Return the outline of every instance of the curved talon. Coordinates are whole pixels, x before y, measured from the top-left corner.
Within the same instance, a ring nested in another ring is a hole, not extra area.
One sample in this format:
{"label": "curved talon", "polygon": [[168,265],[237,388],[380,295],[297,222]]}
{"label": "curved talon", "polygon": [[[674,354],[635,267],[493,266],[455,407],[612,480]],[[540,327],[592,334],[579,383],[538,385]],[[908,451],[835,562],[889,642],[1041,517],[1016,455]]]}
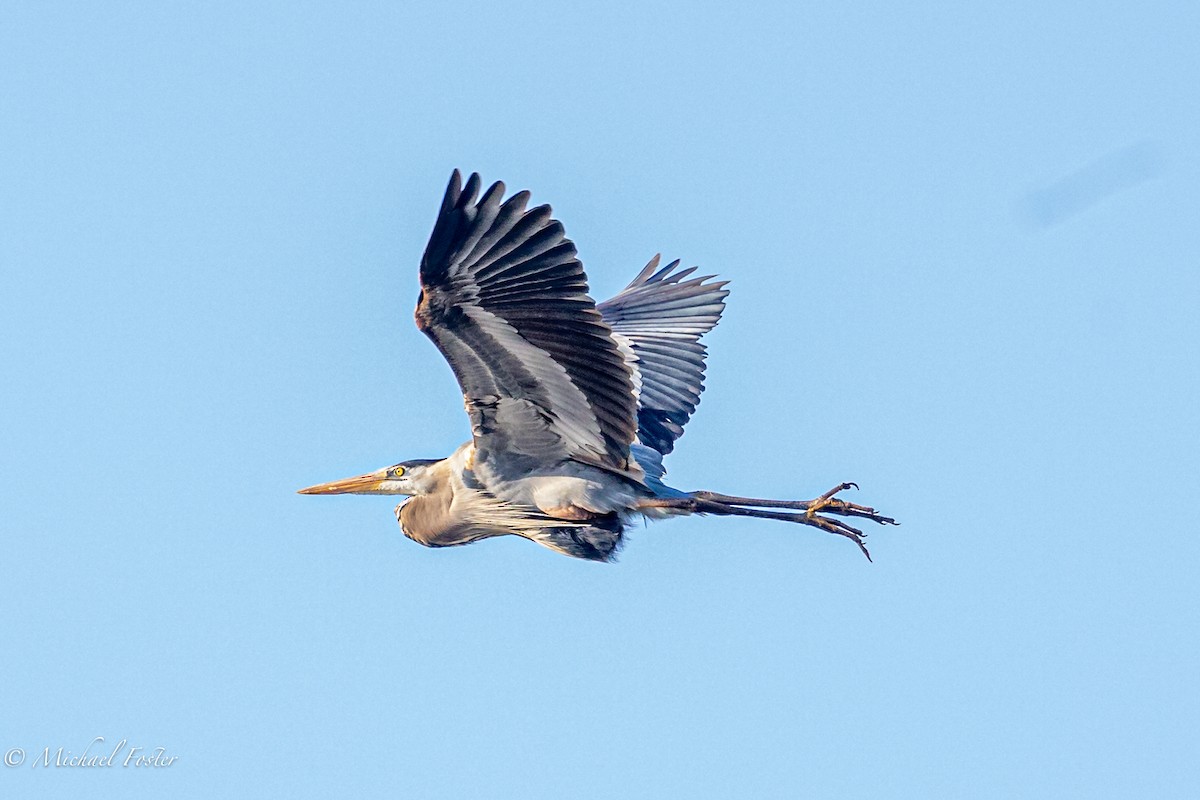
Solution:
{"label": "curved talon", "polygon": [[847,534],[842,534],[847,538],[851,539],[860,549],[869,562],[873,563],[873,560],[862,538]]}

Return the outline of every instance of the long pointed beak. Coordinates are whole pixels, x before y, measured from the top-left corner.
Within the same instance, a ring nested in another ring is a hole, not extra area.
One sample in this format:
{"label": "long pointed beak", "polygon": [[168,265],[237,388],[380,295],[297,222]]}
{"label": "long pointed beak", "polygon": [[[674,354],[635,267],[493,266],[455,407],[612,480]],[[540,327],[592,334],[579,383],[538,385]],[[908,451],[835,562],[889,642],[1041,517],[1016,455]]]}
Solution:
{"label": "long pointed beak", "polygon": [[311,486],[297,491],[301,494],[314,495],[340,494],[351,493],[371,493],[379,488],[382,477],[379,473],[375,472],[322,484]]}

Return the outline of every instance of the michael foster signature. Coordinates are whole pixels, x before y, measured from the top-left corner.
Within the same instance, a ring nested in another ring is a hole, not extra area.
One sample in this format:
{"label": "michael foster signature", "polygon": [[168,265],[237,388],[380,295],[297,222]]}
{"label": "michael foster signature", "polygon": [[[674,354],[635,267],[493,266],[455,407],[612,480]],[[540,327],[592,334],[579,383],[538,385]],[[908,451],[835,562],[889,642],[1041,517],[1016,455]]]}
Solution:
{"label": "michael foster signature", "polygon": [[[72,767],[170,767],[179,759],[178,755],[169,754],[166,747],[148,748],[129,744],[128,740],[123,738],[110,749],[106,744],[105,736],[96,736],[79,754],[60,746],[55,750],[48,746],[40,752],[35,751],[30,762],[31,768]],[[25,752],[19,748],[11,748],[4,756],[5,764],[10,767],[17,766],[25,760]]]}

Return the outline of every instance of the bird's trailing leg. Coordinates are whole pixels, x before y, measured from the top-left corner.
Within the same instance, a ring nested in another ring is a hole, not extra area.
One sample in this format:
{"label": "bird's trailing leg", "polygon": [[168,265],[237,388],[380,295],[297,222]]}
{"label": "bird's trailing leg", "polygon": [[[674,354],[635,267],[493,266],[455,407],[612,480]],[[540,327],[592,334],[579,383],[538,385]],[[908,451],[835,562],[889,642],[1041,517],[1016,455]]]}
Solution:
{"label": "bird's trailing leg", "polygon": [[[643,501],[640,505],[644,507],[673,508],[692,513],[741,516],[787,521],[808,525],[830,533],[843,536],[855,542],[867,558],[871,558],[864,541],[866,534],[842,521],[821,515],[821,513],[866,518],[881,524],[899,525],[894,519],[881,515],[873,508],[837,499],[836,494],[858,486],[852,483],[841,483],[816,499],[804,501],[775,500],[734,496],[705,491],[694,492],[683,498],[655,498]],[[794,510],[803,513],[789,513],[762,509],[777,508]]]}
{"label": "bird's trailing leg", "polygon": [[834,487],[814,500],[794,501],[742,497],[702,491],[692,493],[694,497],[729,505],[768,508],[779,508],[794,509],[814,513],[820,513],[867,518],[882,524],[899,525],[893,518],[883,516],[871,507],[852,503],[840,499],[835,496],[843,491],[859,488],[857,484],[850,482],[845,482]]}

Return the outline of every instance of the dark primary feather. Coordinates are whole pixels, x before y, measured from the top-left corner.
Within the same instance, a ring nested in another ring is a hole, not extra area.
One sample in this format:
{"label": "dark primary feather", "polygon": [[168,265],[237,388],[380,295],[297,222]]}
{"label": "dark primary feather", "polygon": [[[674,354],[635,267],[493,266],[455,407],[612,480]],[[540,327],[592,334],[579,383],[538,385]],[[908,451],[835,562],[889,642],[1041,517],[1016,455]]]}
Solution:
{"label": "dark primary feather", "polygon": [[599,310],[618,338],[626,340],[634,356],[635,383],[640,381],[638,416],[638,439],[664,455],[671,452],[686,423],[695,410],[703,389],[706,349],[698,340],[718,323],[724,308],[727,281],[708,282],[713,275],[689,279],[696,267],[678,270],[678,259],[658,270],[659,258],[657,254],[630,284],[615,297],[598,305]]}
{"label": "dark primary feather", "polygon": [[547,205],[526,210],[529,192],[519,192],[503,202],[504,184],[495,182],[477,202],[481,181],[474,173],[463,187],[457,169],[452,176],[420,268],[422,290],[415,315],[418,327],[430,337],[446,357],[462,388],[480,455],[503,454],[513,468],[526,470],[571,458],[620,470],[629,470],[629,447],[636,434],[636,402],[630,370],[592,299],[575,248]]}

